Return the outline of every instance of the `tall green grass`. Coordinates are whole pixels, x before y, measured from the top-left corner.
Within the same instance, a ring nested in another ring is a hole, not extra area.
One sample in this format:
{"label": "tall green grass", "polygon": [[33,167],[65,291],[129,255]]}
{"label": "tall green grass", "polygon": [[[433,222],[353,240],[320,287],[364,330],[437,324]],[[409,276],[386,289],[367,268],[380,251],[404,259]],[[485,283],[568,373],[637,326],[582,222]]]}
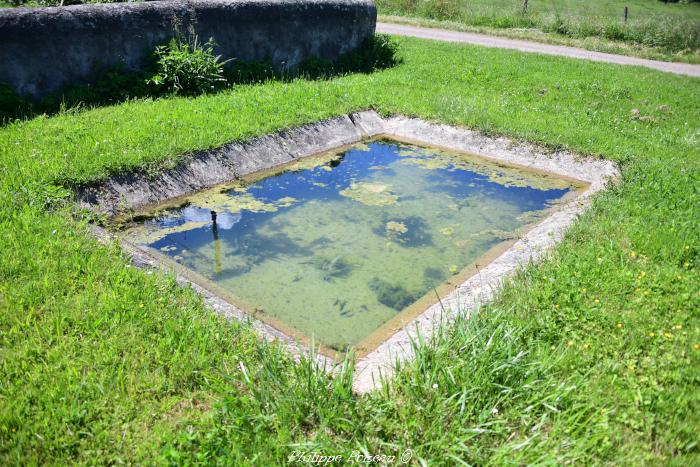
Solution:
{"label": "tall green grass", "polygon": [[[523,3],[514,1],[458,0],[378,0],[377,4],[381,14],[410,16],[438,20],[449,20],[469,25],[503,29],[528,28],[575,38],[600,37],[615,41],[620,41],[664,49],[671,52],[700,50],[700,4],[666,4],[648,1],[614,2],[597,1],[581,3],[572,1],[556,2],[541,0],[529,0],[527,12],[523,10]],[[625,5],[629,6],[630,15],[627,22],[623,21]]]}
{"label": "tall green grass", "polygon": [[[700,220],[700,80],[637,68],[413,39],[399,39],[404,63],[391,69],[319,80],[267,81],[204,96],[132,100],[114,106],[79,110],[12,123],[0,129],[0,457],[2,464],[176,464],[265,465],[285,463],[292,451],[399,453],[412,448],[415,460],[435,465],[474,464],[697,464],[700,459]],[[387,388],[369,396],[350,394],[351,365],[335,380],[305,360],[299,364],[275,346],[261,341],[249,327],[216,318],[193,291],[179,287],[171,276],[134,269],[115,245],[101,245],[89,235],[89,219],[71,206],[70,189],[116,173],[171,164],[184,154],[366,108],[424,118],[610,159],[622,165],[621,183],[595,198],[592,209],[578,221],[544,263],[524,268],[489,307],[469,320],[459,320],[402,369]]]}

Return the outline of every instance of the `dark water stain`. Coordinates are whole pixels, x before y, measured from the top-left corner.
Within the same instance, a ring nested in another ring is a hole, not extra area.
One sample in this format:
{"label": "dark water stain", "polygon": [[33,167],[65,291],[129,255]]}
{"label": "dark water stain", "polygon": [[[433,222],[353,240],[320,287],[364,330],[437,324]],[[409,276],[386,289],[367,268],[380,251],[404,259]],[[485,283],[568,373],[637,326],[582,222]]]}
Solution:
{"label": "dark water stain", "polygon": [[446,271],[436,268],[429,267],[424,269],[423,276],[425,283],[427,287],[435,287],[444,281],[447,277]]}
{"label": "dark water stain", "polygon": [[376,277],[369,282],[369,288],[375,292],[378,302],[397,311],[402,310],[420,298],[424,294],[421,292],[410,291],[401,285],[388,282],[380,278]]}

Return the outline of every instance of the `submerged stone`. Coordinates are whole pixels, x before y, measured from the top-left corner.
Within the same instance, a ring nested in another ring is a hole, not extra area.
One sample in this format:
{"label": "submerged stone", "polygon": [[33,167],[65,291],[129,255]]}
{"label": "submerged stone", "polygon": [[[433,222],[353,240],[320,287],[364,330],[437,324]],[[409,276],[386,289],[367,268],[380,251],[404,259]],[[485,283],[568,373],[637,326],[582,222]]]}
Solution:
{"label": "submerged stone", "polygon": [[399,197],[390,191],[390,186],[386,184],[373,182],[352,182],[350,187],[340,191],[341,195],[349,198],[369,206],[387,206],[396,204]]}

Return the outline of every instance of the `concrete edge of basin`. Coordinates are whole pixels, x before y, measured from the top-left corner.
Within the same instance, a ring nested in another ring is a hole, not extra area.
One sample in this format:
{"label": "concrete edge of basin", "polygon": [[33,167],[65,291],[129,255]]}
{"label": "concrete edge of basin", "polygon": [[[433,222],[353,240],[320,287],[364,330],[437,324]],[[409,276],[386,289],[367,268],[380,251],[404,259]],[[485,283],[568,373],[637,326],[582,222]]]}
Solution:
{"label": "concrete edge of basin", "polygon": [[490,137],[472,130],[398,116],[387,119],[384,134],[448,149],[472,153],[499,162],[547,172],[579,180],[589,184],[583,193],[559,206],[504,252],[464,282],[445,298],[436,303],[391,336],[363,358],[357,361],[353,385],[354,391],[358,393],[370,392],[392,376],[397,363],[411,360],[418,337],[428,343],[439,327],[450,323],[459,315],[468,315],[476,310],[480,304],[491,299],[507,278],[519,268],[541,259],[547,250],[560,241],[565,231],[586,208],[590,203],[590,197],[618,178],[619,172],[615,164],[607,160],[579,157],[567,151],[548,153],[536,145],[514,141],[505,137]]}
{"label": "concrete edge of basin", "polygon": [[[137,173],[114,177],[96,186],[88,187],[78,192],[78,204],[111,216],[126,211],[142,211],[167,200],[188,195],[198,191],[238,180],[247,175],[275,168],[298,159],[352,144],[376,136],[385,136],[456,151],[473,153],[499,163],[524,167],[586,182],[588,186],[580,195],[561,204],[494,260],[483,267],[446,297],[403,326],[368,354],[357,360],[353,388],[358,393],[367,393],[378,387],[392,375],[396,364],[413,358],[413,343],[419,336],[428,343],[439,327],[449,323],[460,315],[470,315],[481,304],[493,297],[505,279],[521,267],[541,259],[546,252],[561,240],[564,232],[588,206],[592,195],[602,190],[619,176],[619,169],[610,161],[579,156],[567,151],[546,151],[540,146],[503,137],[491,137],[472,130],[400,116],[383,118],[374,111],[363,111],[314,123],[241,142],[231,143],[217,149],[195,153],[173,168],[155,176]],[[334,363],[328,358],[303,346],[291,337],[239,309],[190,277],[185,270],[164,265],[147,251],[123,241],[122,246],[137,267],[172,270],[180,284],[191,287],[203,296],[207,305],[224,317],[250,323],[266,340],[279,343],[298,360],[301,355],[313,355],[318,364],[332,371]],[[104,241],[111,241],[116,236],[101,228],[94,228],[95,235]]]}

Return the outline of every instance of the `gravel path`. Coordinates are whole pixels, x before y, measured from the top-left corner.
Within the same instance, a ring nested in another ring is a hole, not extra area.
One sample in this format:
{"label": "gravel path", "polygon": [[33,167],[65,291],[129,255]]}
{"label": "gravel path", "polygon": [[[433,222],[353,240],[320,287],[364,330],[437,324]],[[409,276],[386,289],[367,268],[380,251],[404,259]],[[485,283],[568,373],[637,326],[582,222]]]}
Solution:
{"label": "gravel path", "polygon": [[700,77],[700,65],[682,63],[658,61],[620,55],[598,52],[572,47],[546,44],[535,42],[497,37],[483,34],[463,32],[379,22],[377,26],[377,32],[436,40],[474,44],[483,46],[518,50],[523,52],[538,53],[626,65],[642,66],[670,73]]}

